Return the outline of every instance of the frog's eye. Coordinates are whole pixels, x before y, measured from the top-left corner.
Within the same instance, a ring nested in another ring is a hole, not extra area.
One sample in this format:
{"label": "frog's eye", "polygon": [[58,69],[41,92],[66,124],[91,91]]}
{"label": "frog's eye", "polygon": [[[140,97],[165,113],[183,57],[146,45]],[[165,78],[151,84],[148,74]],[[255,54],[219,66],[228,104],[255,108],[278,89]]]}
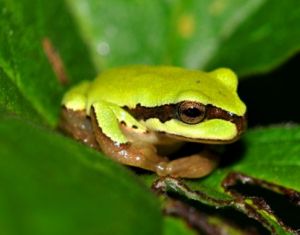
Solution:
{"label": "frog's eye", "polygon": [[180,120],[185,123],[190,124],[196,124],[200,122],[205,118],[206,110],[205,105],[200,104],[200,103],[188,101],[186,101],[179,104],[177,113],[178,115],[179,120]]}

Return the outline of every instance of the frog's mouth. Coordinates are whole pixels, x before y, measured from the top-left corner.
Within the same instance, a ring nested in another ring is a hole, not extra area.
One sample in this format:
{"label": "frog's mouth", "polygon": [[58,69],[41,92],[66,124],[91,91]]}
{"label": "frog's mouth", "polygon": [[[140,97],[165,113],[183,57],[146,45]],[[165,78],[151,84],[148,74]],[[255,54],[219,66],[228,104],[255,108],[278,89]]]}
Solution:
{"label": "frog's mouth", "polygon": [[245,129],[245,121],[241,119],[236,119],[236,122],[233,122],[221,119],[210,119],[194,125],[189,125],[181,122],[177,120],[170,120],[166,122],[162,125],[158,119],[149,119],[143,123],[149,129],[161,136],[165,136],[166,138],[175,140],[178,142],[192,142],[208,144],[226,144],[231,143],[239,139],[239,138]]}
{"label": "frog's mouth", "polygon": [[[207,144],[229,144],[234,142],[239,139],[246,129],[247,124],[245,116],[243,117],[238,117],[232,121],[228,121],[221,119],[211,119],[199,124],[194,126],[194,128],[190,127],[186,134],[182,135],[179,133],[163,133],[171,138],[186,142],[191,142]],[[183,129],[180,130],[183,132]]]}

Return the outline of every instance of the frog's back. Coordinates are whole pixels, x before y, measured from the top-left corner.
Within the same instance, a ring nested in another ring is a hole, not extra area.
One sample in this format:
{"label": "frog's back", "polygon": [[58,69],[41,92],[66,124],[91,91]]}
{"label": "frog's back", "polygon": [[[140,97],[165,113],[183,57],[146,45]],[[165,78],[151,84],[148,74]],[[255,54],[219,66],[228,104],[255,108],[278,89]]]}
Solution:
{"label": "frog's back", "polygon": [[134,107],[138,104],[147,107],[153,107],[165,104],[169,104],[182,101],[186,99],[198,101],[207,104],[212,103],[212,104],[220,102],[220,106],[226,106],[226,103],[231,102],[236,99],[235,95],[216,79],[208,73],[194,70],[188,70],[181,68],[169,66],[154,66],[136,65],[117,68],[108,70],[102,73],[92,82],[88,96],[88,106],[98,101],[105,101],[116,104],[120,106]]}
{"label": "frog's back", "polygon": [[[180,91],[191,89],[190,83],[193,78],[204,76],[205,73],[198,71],[190,71],[181,68],[168,66],[155,66],[135,65],[133,66],[127,66],[108,70],[99,75],[96,80],[92,82],[91,89],[89,93],[89,99],[94,101],[99,100],[103,100],[117,104],[121,106],[125,105],[134,107],[138,103],[145,106],[153,106],[164,103],[173,102],[176,96]],[[189,76],[192,72],[197,76]]]}

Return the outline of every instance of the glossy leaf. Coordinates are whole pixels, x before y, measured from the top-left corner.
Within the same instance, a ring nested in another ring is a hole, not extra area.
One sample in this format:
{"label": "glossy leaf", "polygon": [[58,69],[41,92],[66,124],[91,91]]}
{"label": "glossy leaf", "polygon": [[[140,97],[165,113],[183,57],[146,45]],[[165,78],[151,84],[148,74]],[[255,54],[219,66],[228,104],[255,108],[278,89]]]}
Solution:
{"label": "glossy leaf", "polygon": [[[237,172],[247,175],[236,183],[248,184],[269,189],[284,195],[293,200],[297,206],[300,202],[300,190],[299,186],[300,170],[300,148],[298,144],[300,140],[300,130],[299,126],[281,126],[283,127],[264,128],[248,131],[242,140],[243,147],[240,152],[236,148],[234,152],[242,155],[228,166],[222,169],[218,169],[206,178],[192,181],[189,180],[179,181],[167,178],[156,183],[157,188],[162,188],[167,191],[174,191],[186,197],[217,208],[224,207],[232,207],[259,221],[261,223],[274,234],[294,234],[296,230],[293,230],[284,224],[276,214],[268,209],[268,205],[264,201],[241,194],[232,193],[228,186],[235,186],[227,183],[230,172]],[[226,155],[222,157],[234,157]]]}
{"label": "glossy leaf", "polygon": [[296,39],[300,37],[300,29],[298,26],[300,22],[300,9],[299,2],[295,0],[275,2],[271,0],[264,0],[262,4],[251,13],[229,37],[225,37],[220,45],[216,54],[208,63],[206,67],[211,68],[222,65],[234,68],[239,74],[246,75],[262,72],[266,72],[279,65],[299,51],[300,47],[299,40]]}
{"label": "glossy leaf", "polygon": [[242,172],[248,175],[274,183],[300,192],[300,184],[298,180],[300,176],[300,146],[297,144],[300,140],[300,127],[296,125],[292,126],[286,125],[287,126],[259,129],[249,131],[243,140],[243,142],[245,149],[244,155],[240,162],[233,167],[233,170]]}
{"label": "glossy leaf", "polygon": [[286,1],[254,0],[244,2],[236,0],[220,0],[200,1],[194,0],[184,1],[180,0],[172,1],[134,1],[114,0],[107,2],[77,0],[73,1],[69,0],[69,5],[81,29],[81,33],[89,48],[95,64],[98,69],[127,64],[144,63],[149,64],[173,64],[185,67],[211,69],[216,67],[225,66],[231,67],[241,75],[268,71],[284,61],[300,49],[299,37],[300,9],[297,0]]}
{"label": "glossy leaf", "polygon": [[102,156],[102,155],[60,135],[48,130],[20,120],[12,117],[0,117],[0,180],[1,184],[0,205],[0,215],[1,233],[6,235],[21,234],[73,234],[157,234],[161,233],[162,220],[159,205],[149,190],[145,188],[123,167]]}
{"label": "glossy leaf", "polygon": [[76,81],[94,77],[94,69],[89,61],[88,53],[80,39],[75,26],[63,2],[59,1],[25,0],[26,1],[8,0],[4,0],[0,2],[0,63],[1,89],[7,88],[8,92],[0,96],[0,104],[3,109],[25,116],[31,119],[42,119],[53,126],[56,122],[60,105],[60,101],[63,93],[66,88],[62,86],[53,71],[43,49],[43,44],[46,39],[50,40],[65,64],[66,73],[71,81]]}

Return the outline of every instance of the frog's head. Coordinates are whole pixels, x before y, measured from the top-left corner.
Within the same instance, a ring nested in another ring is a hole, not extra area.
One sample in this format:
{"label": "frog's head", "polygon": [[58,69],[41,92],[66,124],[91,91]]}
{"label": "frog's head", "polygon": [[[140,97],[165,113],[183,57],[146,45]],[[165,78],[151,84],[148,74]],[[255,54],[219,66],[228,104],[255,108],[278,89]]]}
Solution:
{"label": "frog's head", "polygon": [[176,97],[173,103],[164,105],[156,109],[156,117],[145,120],[145,124],[152,130],[163,132],[176,138],[191,142],[214,143],[229,143],[237,140],[246,127],[246,120],[245,115],[246,111],[246,107],[238,96],[237,91],[238,80],[236,74],[229,69],[221,68],[208,73],[199,73],[195,72],[187,74],[186,81],[183,86],[179,85],[180,89],[174,87],[173,91],[177,89]]}

